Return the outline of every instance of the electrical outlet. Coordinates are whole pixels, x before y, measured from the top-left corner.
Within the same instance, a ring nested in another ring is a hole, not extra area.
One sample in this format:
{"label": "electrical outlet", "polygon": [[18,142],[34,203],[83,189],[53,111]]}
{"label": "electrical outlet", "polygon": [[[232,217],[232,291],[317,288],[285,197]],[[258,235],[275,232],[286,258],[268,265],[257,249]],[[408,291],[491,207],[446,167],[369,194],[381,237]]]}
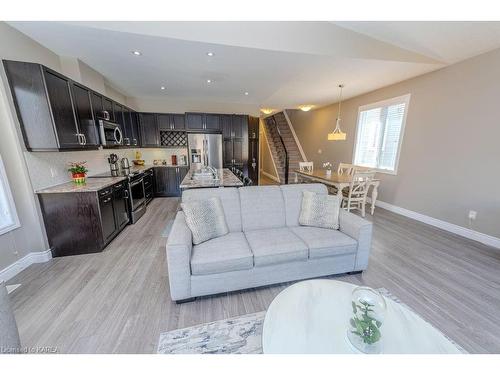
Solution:
{"label": "electrical outlet", "polygon": [[477,214],[477,212],[472,210],[470,210],[469,213],[469,220],[476,220]]}
{"label": "electrical outlet", "polygon": [[322,154],[322,149],[318,149],[318,154]]}

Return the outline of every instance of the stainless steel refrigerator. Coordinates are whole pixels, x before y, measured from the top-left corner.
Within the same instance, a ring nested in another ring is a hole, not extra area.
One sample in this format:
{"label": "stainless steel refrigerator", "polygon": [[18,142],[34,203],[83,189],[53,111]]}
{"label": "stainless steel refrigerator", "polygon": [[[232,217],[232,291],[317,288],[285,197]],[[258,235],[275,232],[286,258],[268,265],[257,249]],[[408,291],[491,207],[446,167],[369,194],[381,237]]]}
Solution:
{"label": "stainless steel refrigerator", "polygon": [[189,160],[192,168],[199,169],[205,166],[210,166],[219,169],[223,169],[222,148],[222,134],[199,134],[193,133],[188,135]]}

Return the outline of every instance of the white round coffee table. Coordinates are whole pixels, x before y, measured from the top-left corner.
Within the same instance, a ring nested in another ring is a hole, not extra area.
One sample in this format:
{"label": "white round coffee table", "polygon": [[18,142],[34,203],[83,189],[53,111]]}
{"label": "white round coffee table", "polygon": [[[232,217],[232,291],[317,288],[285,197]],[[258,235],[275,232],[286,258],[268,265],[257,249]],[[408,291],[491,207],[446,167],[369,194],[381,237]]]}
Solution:
{"label": "white round coffee table", "polygon": [[[351,294],[356,285],[332,280],[310,280],[295,284],[282,291],[273,301],[267,310],[263,327],[263,352],[267,354],[272,353],[331,353],[340,354],[359,353],[350,343],[346,336],[346,332],[352,312],[351,307]],[[387,305],[387,314],[381,329],[382,336],[381,343],[381,353],[429,354],[434,353],[446,353],[461,354],[458,348],[453,344],[440,332],[407,308],[385,297]]]}

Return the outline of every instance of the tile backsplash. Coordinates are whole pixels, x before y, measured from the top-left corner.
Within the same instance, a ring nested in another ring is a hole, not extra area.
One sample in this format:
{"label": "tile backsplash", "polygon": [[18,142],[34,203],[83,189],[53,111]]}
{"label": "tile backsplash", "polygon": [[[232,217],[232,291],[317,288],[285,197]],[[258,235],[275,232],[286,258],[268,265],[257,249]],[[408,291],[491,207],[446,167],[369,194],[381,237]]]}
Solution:
{"label": "tile backsplash", "polygon": [[187,155],[187,149],[182,148],[178,149],[160,149],[143,148],[139,149],[127,149],[83,151],[65,152],[24,152],[25,158],[34,191],[41,189],[63,183],[71,180],[71,175],[67,171],[69,162],[85,161],[90,175],[101,173],[109,170],[109,165],[107,159],[110,153],[116,153],[120,159],[126,156],[131,163],[135,156],[135,151],[140,151],[144,160],[147,165],[152,165],[154,159],[165,159],[169,165],[171,162],[171,155]]}

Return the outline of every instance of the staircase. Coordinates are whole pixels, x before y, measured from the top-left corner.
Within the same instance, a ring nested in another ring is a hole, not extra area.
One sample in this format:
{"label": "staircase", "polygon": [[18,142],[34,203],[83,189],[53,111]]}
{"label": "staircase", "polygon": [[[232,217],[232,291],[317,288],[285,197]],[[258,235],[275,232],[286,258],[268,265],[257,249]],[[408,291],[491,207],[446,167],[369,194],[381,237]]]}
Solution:
{"label": "staircase", "polygon": [[[276,166],[280,182],[280,184],[293,183],[295,177],[294,170],[299,168],[299,162],[304,161],[301,155],[298,145],[296,143],[284,112],[280,112],[264,119],[264,127],[270,148],[272,157]],[[286,178],[287,158],[288,156],[288,182]]]}

